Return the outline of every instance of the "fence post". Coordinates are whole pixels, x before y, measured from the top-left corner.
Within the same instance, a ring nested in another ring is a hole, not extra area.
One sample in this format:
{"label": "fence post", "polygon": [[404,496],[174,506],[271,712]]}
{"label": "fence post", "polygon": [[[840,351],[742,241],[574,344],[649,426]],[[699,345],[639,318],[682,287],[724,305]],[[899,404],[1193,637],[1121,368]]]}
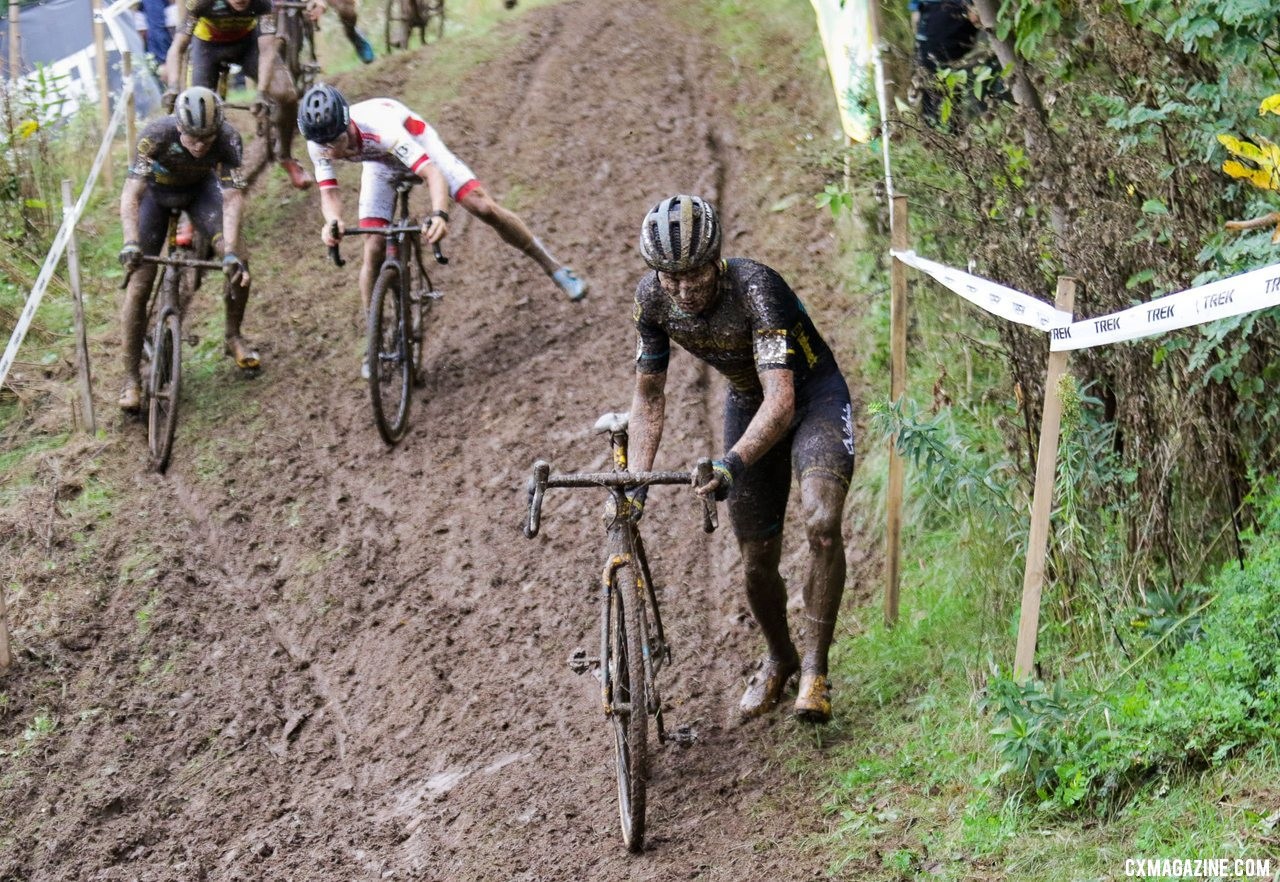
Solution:
{"label": "fence post", "polygon": [[[79,392],[81,423],[90,435],[96,434],[96,423],[92,395],[92,382],[84,314],[77,241],[73,224],[70,229],[67,245],[67,259],[69,280],[73,298]],[[62,184],[62,194],[64,222],[70,218],[74,210],[71,179],[63,179]]]}
{"label": "fence post", "polygon": [[136,113],[135,90],[132,82],[133,66],[132,51],[122,51],[122,74],[125,82],[129,84],[124,97],[126,104],[125,122],[126,130],[126,164],[131,163],[135,152],[137,136],[136,129]]}
{"label": "fence post", "polygon": [[[1014,670],[1015,679],[1023,680],[1033,674],[1041,599],[1045,573],[1045,568],[1062,408],[1058,386],[1066,370],[1068,352],[1051,352],[1047,364],[1041,429],[1038,449],[1030,531],[1028,541]],[[1061,311],[1073,314],[1077,280],[1069,277],[1059,277],[1055,305]]]}
{"label": "fence post", "polygon": [[[904,465],[896,447],[897,436],[890,439],[888,475],[886,526],[886,582],[884,602],[884,619],[887,626],[895,626],[899,613],[899,593],[901,569],[901,538],[904,474]],[[894,256],[891,263],[891,380],[890,397],[893,402],[901,402],[905,394],[906,375],[907,281],[905,264]],[[892,200],[891,245],[895,251],[909,250],[908,205],[907,197],[895,195]]]}
{"label": "fence post", "polygon": [[7,669],[12,664],[12,656],[10,648],[10,639],[7,622],[7,609],[4,594],[6,590],[4,584],[0,582],[0,671]]}
{"label": "fence post", "polygon": [[21,74],[20,25],[20,8],[18,3],[11,0],[8,11],[9,33],[9,76],[11,83],[16,83]]}
{"label": "fence post", "polygon": [[[109,126],[111,114],[110,101],[110,86],[108,75],[105,42],[105,27],[102,0],[92,0],[93,26],[93,34],[95,50],[96,73],[98,78],[100,124],[105,135]],[[112,164],[108,159],[102,170],[104,181],[108,189],[113,189],[113,173]]]}

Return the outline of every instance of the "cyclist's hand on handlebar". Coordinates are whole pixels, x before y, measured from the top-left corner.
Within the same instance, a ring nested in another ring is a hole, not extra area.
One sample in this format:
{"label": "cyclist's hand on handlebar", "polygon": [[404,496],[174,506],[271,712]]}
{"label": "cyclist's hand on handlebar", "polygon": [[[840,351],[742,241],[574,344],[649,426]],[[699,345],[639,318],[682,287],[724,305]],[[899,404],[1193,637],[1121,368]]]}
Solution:
{"label": "cyclist's hand on handlebar", "polygon": [[445,211],[436,211],[423,223],[422,232],[428,242],[432,244],[439,242],[447,235],[448,215]]}
{"label": "cyclist's hand on handlebar", "polygon": [[730,450],[723,458],[712,461],[712,479],[694,490],[703,497],[713,493],[716,501],[724,501],[727,497],[736,480],[740,478],[746,467],[741,458],[735,451]]}
{"label": "cyclist's hand on handlebar", "polygon": [[229,252],[223,256],[222,264],[224,274],[233,285],[243,286],[248,284],[250,278],[247,263],[233,253]]}
{"label": "cyclist's hand on handlebar", "polygon": [[326,222],[322,225],[321,236],[323,244],[327,247],[332,247],[338,244],[345,232],[345,225],[341,219]]}
{"label": "cyclist's hand on handlebar", "polygon": [[313,0],[307,4],[306,15],[314,22],[319,21],[326,8],[325,3],[320,0]]}
{"label": "cyclist's hand on handlebar", "polygon": [[255,97],[250,104],[250,112],[255,116],[268,115],[273,104],[272,100],[260,91]]}
{"label": "cyclist's hand on handlebar", "polygon": [[125,243],[118,256],[119,261],[122,267],[131,272],[141,266],[143,257],[142,252],[137,242],[130,241]]}

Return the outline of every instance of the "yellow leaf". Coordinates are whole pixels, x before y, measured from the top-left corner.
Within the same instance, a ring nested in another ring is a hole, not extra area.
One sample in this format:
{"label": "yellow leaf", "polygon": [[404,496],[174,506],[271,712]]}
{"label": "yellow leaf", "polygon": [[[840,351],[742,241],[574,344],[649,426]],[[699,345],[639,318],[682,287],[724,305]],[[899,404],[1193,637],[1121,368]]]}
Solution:
{"label": "yellow leaf", "polygon": [[1259,116],[1264,115],[1269,112],[1275,114],[1280,115],[1280,94],[1275,94],[1263,100],[1260,105],[1259,110]]}
{"label": "yellow leaf", "polygon": [[1228,134],[1218,134],[1218,140],[1228,151],[1237,156],[1254,161],[1263,161],[1263,152],[1253,143],[1240,139]]}
{"label": "yellow leaf", "polygon": [[38,131],[39,127],[37,122],[33,120],[27,120],[20,125],[17,132],[20,139],[25,139],[30,137]]}
{"label": "yellow leaf", "polygon": [[1234,160],[1226,160],[1222,168],[1225,173],[1234,178],[1247,180],[1254,185],[1262,189],[1280,189],[1276,186],[1277,182],[1274,168],[1252,169]]}

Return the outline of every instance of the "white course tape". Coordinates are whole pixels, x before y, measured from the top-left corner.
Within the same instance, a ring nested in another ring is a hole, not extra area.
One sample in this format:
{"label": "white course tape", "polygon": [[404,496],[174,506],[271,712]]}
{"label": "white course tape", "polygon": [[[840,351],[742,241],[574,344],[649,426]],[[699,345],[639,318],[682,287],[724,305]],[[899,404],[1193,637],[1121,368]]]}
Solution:
{"label": "white course tape", "polygon": [[1051,351],[1069,351],[1136,339],[1246,313],[1280,304],[1280,263],[1165,296],[1107,316],[1077,321],[1065,328],[1052,330]]}
{"label": "white course tape", "polygon": [[891,255],[906,264],[929,275],[967,300],[988,312],[1011,321],[1048,332],[1056,328],[1065,328],[1072,324],[1073,316],[1029,295],[1003,285],[921,257],[914,252],[891,250]]}
{"label": "white course tape", "polygon": [[134,85],[131,77],[124,82],[121,93],[94,162],[87,176],[84,187],[71,213],[66,215],[16,325],[4,354],[0,359],[0,387],[4,384],[10,369],[70,238],[72,230],[83,212],[101,169],[108,157],[115,133],[123,121],[127,103],[123,98]]}

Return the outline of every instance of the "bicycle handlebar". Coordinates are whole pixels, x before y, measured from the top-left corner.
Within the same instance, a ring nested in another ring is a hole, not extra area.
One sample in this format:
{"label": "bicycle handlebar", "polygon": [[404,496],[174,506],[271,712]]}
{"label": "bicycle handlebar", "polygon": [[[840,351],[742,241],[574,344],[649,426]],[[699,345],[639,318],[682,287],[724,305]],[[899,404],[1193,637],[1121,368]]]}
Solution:
{"label": "bicycle handlebar", "polygon": [[[658,485],[680,485],[701,486],[712,479],[711,459],[703,458],[697,461],[694,470],[685,472],[656,471],[644,472],[617,472],[577,473],[550,475],[550,464],[539,459],[534,465],[528,488],[529,498],[529,512],[523,531],[526,538],[534,538],[540,530],[541,508],[546,488],[551,487],[614,487],[626,489]],[[709,533],[716,529],[718,522],[714,498],[703,497],[703,531]]]}
{"label": "bicycle handlebar", "polygon": [[[379,235],[388,236],[403,233],[421,233],[421,226],[414,224],[401,224],[376,228],[360,228],[348,229],[339,234],[336,222],[331,222],[329,232],[340,240],[343,236],[352,235]],[[346,266],[346,261],[341,257],[338,243],[328,247],[329,257],[336,266],[341,267]],[[433,256],[438,264],[445,265],[449,263],[449,258],[443,254],[439,242],[432,243]]]}
{"label": "bicycle handlebar", "polygon": [[[141,260],[145,263],[191,268],[211,269],[220,271],[224,268],[222,262],[180,257],[142,255]],[[134,271],[133,269],[129,269],[125,273],[121,286],[122,291],[127,287]]]}

